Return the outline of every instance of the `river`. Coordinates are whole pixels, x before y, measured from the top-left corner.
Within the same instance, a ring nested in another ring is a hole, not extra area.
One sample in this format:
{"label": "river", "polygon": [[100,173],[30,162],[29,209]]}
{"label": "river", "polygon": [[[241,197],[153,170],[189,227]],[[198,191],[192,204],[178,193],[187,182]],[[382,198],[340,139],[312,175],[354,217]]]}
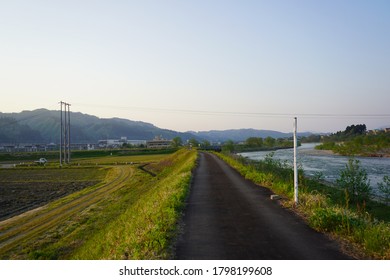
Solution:
{"label": "river", "polygon": [[[306,175],[312,176],[319,172],[323,173],[325,181],[334,182],[339,178],[340,170],[345,169],[347,163],[350,157],[341,156],[332,154],[325,151],[319,151],[314,149],[314,147],[319,144],[312,143],[302,144],[298,149],[297,162],[304,170]],[[390,158],[355,157],[355,159],[359,160],[362,168],[366,170],[372,187],[374,192],[377,193],[378,182],[382,182],[384,175],[390,176]],[[293,149],[275,150],[274,158],[283,161],[287,161],[292,167],[293,159]],[[255,160],[262,160],[266,155],[270,153],[269,151],[261,151],[259,152],[251,152],[239,153],[243,156]]]}

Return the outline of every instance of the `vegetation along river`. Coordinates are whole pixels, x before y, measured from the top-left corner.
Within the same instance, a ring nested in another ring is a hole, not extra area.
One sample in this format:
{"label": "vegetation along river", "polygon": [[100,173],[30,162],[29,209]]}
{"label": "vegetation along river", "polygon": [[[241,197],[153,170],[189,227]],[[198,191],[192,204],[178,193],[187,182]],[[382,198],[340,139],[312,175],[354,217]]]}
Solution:
{"label": "vegetation along river", "polygon": [[[303,169],[308,176],[313,176],[322,173],[325,180],[330,182],[334,182],[339,178],[341,170],[345,169],[347,163],[350,157],[335,155],[329,152],[316,150],[313,148],[319,144],[309,143],[307,144],[303,144],[298,149],[298,154],[297,159],[298,163]],[[355,159],[359,160],[362,168],[366,170],[369,179],[374,192],[377,194],[378,182],[382,182],[384,175],[390,176],[390,158],[355,157]],[[274,158],[286,162],[292,166],[293,160],[293,149],[285,149],[281,150],[274,151]],[[251,152],[239,153],[243,156],[253,160],[263,160],[266,155],[270,153],[269,151],[260,151],[258,152]]]}

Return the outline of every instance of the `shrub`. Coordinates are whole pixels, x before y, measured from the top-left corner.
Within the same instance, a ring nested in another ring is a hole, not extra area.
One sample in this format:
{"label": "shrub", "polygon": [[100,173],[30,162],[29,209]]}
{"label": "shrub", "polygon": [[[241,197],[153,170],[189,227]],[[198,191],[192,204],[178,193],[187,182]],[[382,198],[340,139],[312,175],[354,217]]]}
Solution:
{"label": "shrub", "polygon": [[340,171],[340,177],[337,181],[338,185],[342,188],[347,192],[349,197],[353,202],[357,202],[358,204],[362,203],[370,198],[372,189],[371,190],[370,182],[367,178],[367,171],[361,168],[359,160],[353,159],[349,159],[348,163],[345,169]]}
{"label": "shrub", "polygon": [[341,227],[343,223],[343,215],[340,213],[335,212],[333,209],[327,208],[318,208],[313,211],[313,213],[311,217],[310,215],[309,221],[310,225],[319,230],[325,231],[328,232],[339,232]]}

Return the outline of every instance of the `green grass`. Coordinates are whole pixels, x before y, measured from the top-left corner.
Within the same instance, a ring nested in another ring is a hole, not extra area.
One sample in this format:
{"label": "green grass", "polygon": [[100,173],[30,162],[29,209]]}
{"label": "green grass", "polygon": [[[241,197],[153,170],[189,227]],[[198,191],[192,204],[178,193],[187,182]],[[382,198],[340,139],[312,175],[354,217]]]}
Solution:
{"label": "green grass", "polygon": [[[177,149],[152,149],[141,148],[137,149],[113,149],[97,150],[85,151],[81,150],[71,151],[71,157],[72,161],[80,159],[94,158],[115,157],[121,157],[149,155],[161,155],[163,154],[168,155],[173,153],[177,151]],[[25,162],[28,164],[32,164],[36,160],[43,157],[49,160],[49,163],[55,163],[59,162],[59,151],[47,151],[45,152],[26,152],[4,153],[0,153],[0,162],[10,162],[14,163]]]}
{"label": "green grass", "polygon": [[102,157],[90,158],[81,158],[73,161],[71,165],[94,165],[98,164],[99,165],[122,164],[126,164],[152,162],[158,161],[168,156],[167,154],[147,154],[145,155],[138,155],[116,156],[110,156],[110,155]]}
{"label": "green grass", "polygon": [[[349,240],[359,252],[359,256],[363,258],[386,259],[390,259],[390,207],[375,201],[368,201],[363,205],[351,205],[346,202],[344,191],[334,186],[329,186],[314,179],[309,179],[305,177],[302,171],[299,172],[299,205],[293,208],[297,211],[305,218],[312,227],[320,231],[332,234],[340,238]],[[230,165],[241,173],[245,178],[249,179],[258,184],[269,188],[286,199],[284,203],[285,207],[293,207],[293,174],[292,170],[281,163],[270,158],[266,161],[258,162],[249,161],[241,157],[235,157],[223,154],[216,154]]]}
{"label": "green grass", "polygon": [[137,169],[137,174],[119,197],[113,199],[117,201],[105,210],[113,213],[109,219],[109,223],[95,234],[70,256],[75,259],[166,259],[170,257],[170,242],[175,235],[177,222],[181,212],[190,182],[191,172],[195,164],[196,152],[192,151],[181,150],[168,158],[156,164],[164,166],[156,177]]}
{"label": "green grass", "polygon": [[[171,249],[172,241],[177,233],[176,229],[189,188],[192,173],[197,157],[196,151],[180,150],[174,154],[162,157],[150,165],[157,176],[153,176],[133,166],[123,167],[132,169],[132,174],[121,188],[105,197],[97,203],[91,205],[60,224],[47,231],[28,248],[24,248],[19,257],[15,256],[12,258],[45,259],[169,259],[172,253]],[[109,171],[108,176],[113,176]],[[73,197],[81,197],[74,194]]]}

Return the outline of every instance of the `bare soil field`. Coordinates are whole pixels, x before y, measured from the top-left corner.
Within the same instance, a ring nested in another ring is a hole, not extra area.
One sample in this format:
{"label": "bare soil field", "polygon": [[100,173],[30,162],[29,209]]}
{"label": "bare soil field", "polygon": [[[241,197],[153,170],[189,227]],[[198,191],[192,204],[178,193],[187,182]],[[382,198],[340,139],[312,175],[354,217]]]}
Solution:
{"label": "bare soil field", "polygon": [[53,169],[42,168],[30,169],[17,169],[0,169],[0,221],[44,205],[59,198],[64,197],[70,194],[81,190],[87,187],[95,185],[102,181],[106,175],[106,170],[99,168],[79,168],[61,169],[57,168]]}

